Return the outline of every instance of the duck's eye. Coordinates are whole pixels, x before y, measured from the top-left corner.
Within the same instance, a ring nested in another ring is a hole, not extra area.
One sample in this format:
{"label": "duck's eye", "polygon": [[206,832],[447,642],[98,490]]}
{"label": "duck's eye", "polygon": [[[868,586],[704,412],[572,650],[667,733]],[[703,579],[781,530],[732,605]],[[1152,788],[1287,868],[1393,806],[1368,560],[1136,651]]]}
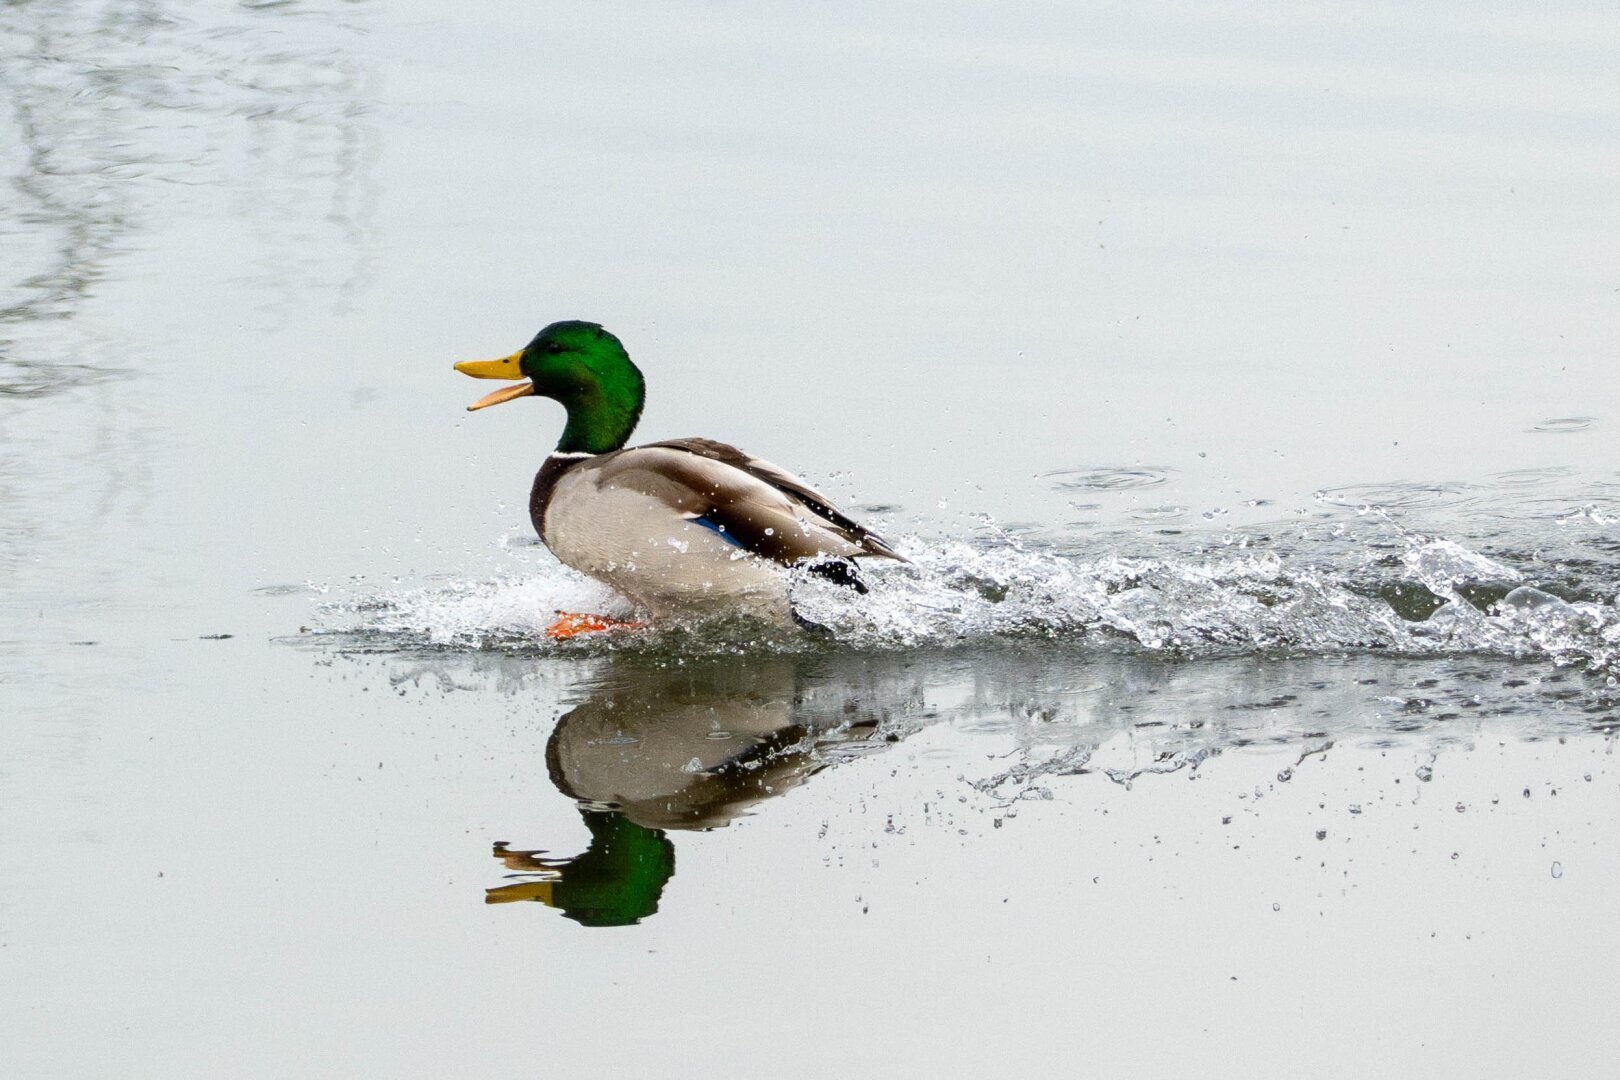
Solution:
{"label": "duck's eye", "polygon": [[545,350],[550,353],[557,353],[563,351],[563,345],[558,342],[550,342],[545,345]]}

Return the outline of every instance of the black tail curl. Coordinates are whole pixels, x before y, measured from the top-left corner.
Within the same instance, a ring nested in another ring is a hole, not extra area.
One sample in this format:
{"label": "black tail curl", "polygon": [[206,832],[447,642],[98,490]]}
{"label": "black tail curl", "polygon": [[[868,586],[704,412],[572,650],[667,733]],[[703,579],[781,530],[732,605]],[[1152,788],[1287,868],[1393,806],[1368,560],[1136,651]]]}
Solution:
{"label": "black tail curl", "polygon": [[836,584],[852,589],[859,594],[867,594],[869,589],[860,577],[853,560],[844,558],[826,558],[803,564],[808,571],[823,577]]}

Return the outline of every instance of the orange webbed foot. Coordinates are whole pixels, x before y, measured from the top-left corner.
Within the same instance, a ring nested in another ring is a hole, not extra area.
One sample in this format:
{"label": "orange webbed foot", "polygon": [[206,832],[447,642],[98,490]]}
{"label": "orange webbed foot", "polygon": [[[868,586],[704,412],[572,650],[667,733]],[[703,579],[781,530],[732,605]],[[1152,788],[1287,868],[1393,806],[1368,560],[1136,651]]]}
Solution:
{"label": "orange webbed foot", "polygon": [[585,613],[573,613],[557,611],[558,618],[544,631],[547,637],[556,640],[567,639],[581,634],[594,633],[611,630],[628,630],[645,628],[648,624],[643,621],[631,621],[619,620],[600,615]]}

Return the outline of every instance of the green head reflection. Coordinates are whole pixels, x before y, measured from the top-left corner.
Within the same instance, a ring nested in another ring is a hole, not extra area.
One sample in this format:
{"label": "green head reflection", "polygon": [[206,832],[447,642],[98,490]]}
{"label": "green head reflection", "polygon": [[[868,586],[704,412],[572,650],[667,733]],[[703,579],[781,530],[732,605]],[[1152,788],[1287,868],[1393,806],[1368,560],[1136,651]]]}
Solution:
{"label": "green head reflection", "polygon": [[504,844],[495,844],[495,853],[509,868],[533,879],[486,890],[486,904],[538,900],[583,925],[597,927],[631,925],[656,912],[662,891],[675,869],[674,847],[662,831],[639,826],[617,811],[583,810],[579,811],[591,838],[587,851],[573,858],[556,860],[542,858],[539,852],[512,851]]}

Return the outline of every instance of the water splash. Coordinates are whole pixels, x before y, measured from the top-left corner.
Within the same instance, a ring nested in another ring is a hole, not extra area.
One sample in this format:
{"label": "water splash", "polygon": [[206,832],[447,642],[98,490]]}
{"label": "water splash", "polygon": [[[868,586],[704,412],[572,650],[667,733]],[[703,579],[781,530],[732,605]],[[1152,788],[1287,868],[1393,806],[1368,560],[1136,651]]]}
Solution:
{"label": "water splash", "polygon": [[1609,598],[1567,599],[1570,590],[1451,540],[1400,533],[1382,543],[1294,549],[1243,544],[1150,557],[1082,557],[1033,547],[1010,538],[975,543],[910,541],[908,564],[866,563],[870,594],[860,597],[813,574],[791,577],[795,610],[825,631],[817,634],[737,624],[675,624],[649,632],[552,643],[543,634],[559,609],[626,616],[630,609],[606,588],[541,557],[520,576],[449,582],[343,599],[325,605],[319,633],[360,649],[644,650],[692,653],[821,649],[892,650],[951,647],[998,641],[1054,642],[1188,658],[1271,654],[1326,655],[1355,651],[1413,656],[1474,655],[1545,659],[1605,671],[1620,665],[1620,613]]}
{"label": "water splash", "polygon": [[361,596],[325,604],[323,615],[330,624],[322,632],[336,633],[343,642],[363,648],[505,649],[546,646],[545,630],[556,618],[559,610],[596,612],[614,617],[631,615],[631,607],[605,586],[550,562],[520,576],[451,581],[397,592]]}

